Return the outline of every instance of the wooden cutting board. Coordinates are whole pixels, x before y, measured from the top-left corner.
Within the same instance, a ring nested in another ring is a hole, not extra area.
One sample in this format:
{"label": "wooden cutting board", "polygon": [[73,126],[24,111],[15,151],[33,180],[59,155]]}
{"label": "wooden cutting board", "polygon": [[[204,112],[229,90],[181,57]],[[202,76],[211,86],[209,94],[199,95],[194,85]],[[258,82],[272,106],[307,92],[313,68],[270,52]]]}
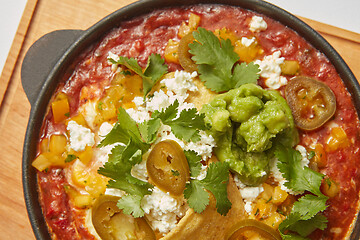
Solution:
{"label": "wooden cutting board", "polygon": [[[100,1],[94,0],[28,0],[25,10],[0,79],[0,172],[0,239],[35,239],[28,219],[23,197],[21,178],[22,147],[30,110],[30,105],[26,97],[21,84],[20,73],[21,64],[25,54],[33,42],[48,32],[60,29],[86,29],[110,13],[135,1],[133,0],[104,0]],[[301,18],[307,23],[322,34],[346,61],[357,78],[360,79],[360,34],[351,32],[307,19]]]}

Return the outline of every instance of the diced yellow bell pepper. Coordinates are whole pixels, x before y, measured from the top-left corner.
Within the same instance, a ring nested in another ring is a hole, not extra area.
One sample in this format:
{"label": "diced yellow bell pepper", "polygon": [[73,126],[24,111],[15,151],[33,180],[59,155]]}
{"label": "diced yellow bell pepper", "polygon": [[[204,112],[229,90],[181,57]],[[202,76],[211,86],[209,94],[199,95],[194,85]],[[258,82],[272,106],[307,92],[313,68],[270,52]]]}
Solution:
{"label": "diced yellow bell pepper", "polygon": [[181,38],[195,30],[196,30],[200,22],[201,18],[201,17],[195,14],[191,13],[190,14],[188,24],[185,23],[187,22],[182,22],[182,23],[179,28],[178,32],[178,36]]}
{"label": "diced yellow bell pepper", "polygon": [[73,116],[65,121],[67,126],[68,124],[68,122],[71,121],[75,121],[76,123],[85,127],[88,127],[87,123],[83,115],[83,114],[80,113],[78,114],[74,116]]}
{"label": "diced yellow bell pepper", "polygon": [[330,152],[347,147],[350,143],[346,133],[343,128],[339,127],[335,127],[331,129],[330,135],[327,141],[326,150]]}
{"label": "diced yellow bell pepper", "polygon": [[260,55],[263,53],[263,49],[261,47],[257,42],[258,41],[253,42],[250,46],[247,46],[243,45],[241,40],[237,40],[235,43],[234,50],[239,56],[241,62],[244,62],[249,63],[253,61]]}
{"label": "diced yellow bell pepper", "polygon": [[276,186],[274,189],[272,197],[271,202],[277,205],[278,205],[284,202],[286,199],[288,195],[288,193],[286,191],[282,190],[280,186]]}
{"label": "diced yellow bell pepper", "polygon": [[179,64],[178,53],[179,42],[171,39],[170,38],[165,48],[164,53],[164,57],[167,62],[170,62]]}
{"label": "diced yellow bell pepper", "polygon": [[52,103],[52,111],[55,123],[59,123],[63,121],[69,117],[70,111],[69,103],[66,94],[60,92]]}
{"label": "diced yellow bell pepper", "polygon": [[63,135],[53,135],[50,137],[49,146],[49,151],[54,154],[56,155],[60,155],[65,152],[67,143],[67,138]]}
{"label": "diced yellow bell pepper", "polygon": [[225,27],[221,29],[216,29],[214,32],[215,35],[220,39],[225,39],[223,40],[229,39],[231,42],[233,46],[238,39],[238,36],[232,31],[229,29]]}
{"label": "diced yellow bell pepper", "polygon": [[34,161],[32,162],[32,166],[34,167],[39,171],[43,171],[51,166],[52,163],[49,160],[44,154],[40,154],[40,155],[36,157]]}
{"label": "diced yellow bell pepper", "polygon": [[79,208],[86,208],[92,205],[93,201],[93,197],[89,195],[82,195],[80,194],[74,197],[74,205]]}
{"label": "diced yellow bell pepper", "polygon": [[77,154],[78,157],[82,163],[86,165],[87,164],[92,160],[93,152],[93,148],[90,146],[86,146],[85,150]]}
{"label": "diced yellow bell pepper", "polygon": [[277,212],[273,212],[270,216],[262,221],[264,223],[273,228],[277,230],[280,224],[280,223],[286,218]]}
{"label": "diced yellow bell pepper", "polygon": [[300,67],[300,65],[298,61],[292,60],[286,60],[283,62],[284,63],[280,65],[282,74],[289,75],[294,75],[299,71]]}

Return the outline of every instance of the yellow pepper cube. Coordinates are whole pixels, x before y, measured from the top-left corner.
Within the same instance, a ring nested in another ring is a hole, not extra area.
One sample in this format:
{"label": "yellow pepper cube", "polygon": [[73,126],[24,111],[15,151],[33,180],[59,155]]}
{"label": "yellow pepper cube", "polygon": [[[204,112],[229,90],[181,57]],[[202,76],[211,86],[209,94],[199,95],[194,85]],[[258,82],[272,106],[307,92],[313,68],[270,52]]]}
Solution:
{"label": "yellow pepper cube", "polygon": [[85,190],[91,195],[94,197],[99,197],[100,195],[105,193],[106,188],[108,181],[108,179],[96,173],[95,173],[89,178],[89,182],[86,187],[85,185]]}
{"label": "yellow pepper cube", "polygon": [[241,40],[237,40],[234,45],[234,51],[239,55],[240,61],[244,62],[249,63],[253,61],[260,55],[263,53],[263,49],[261,47],[257,42],[258,41],[253,42],[251,45],[247,46],[244,45]]}
{"label": "yellow pepper cube", "polygon": [[339,127],[335,127],[331,129],[330,135],[327,142],[326,150],[331,152],[340,149],[347,147],[350,143],[346,133],[343,128]]}
{"label": "yellow pepper cube", "polygon": [[32,163],[32,166],[36,168],[39,171],[43,171],[51,166],[51,164],[52,164],[44,154],[40,154]]}
{"label": "yellow pepper cube", "polygon": [[73,183],[78,186],[84,188],[89,182],[89,176],[87,172],[85,172],[85,166],[81,161],[77,159],[73,164],[71,168],[72,173],[71,174]]}
{"label": "yellow pepper cube", "polygon": [[170,38],[165,48],[164,53],[164,57],[167,62],[170,62],[179,64],[178,53],[179,42],[171,39]]}
{"label": "yellow pepper cube", "polygon": [[288,196],[288,193],[286,191],[282,190],[280,186],[276,186],[274,189],[272,197],[271,202],[277,205],[278,205],[284,202]]}
{"label": "yellow pepper cube", "polygon": [[54,154],[60,155],[65,152],[67,143],[67,140],[65,136],[63,135],[53,135],[50,137],[49,146],[49,151]]}
{"label": "yellow pepper cube", "polygon": [[93,197],[89,195],[80,195],[80,194],[74,197],[74,205],[79,208],[85,208],[91,206],[93,202]]}
{"label": "yellow pepper cube", "polygon": [[282,74],[289,75],[295,75],[300,69],[300,65],[298,61],[292,60],[284,60],[283,64],[280,65]]}
{"label": "yellow pepper cube", "polygon": [[199,24],[201,19],[198,15],[191,13],[189,17],[188,25],[186,22],[182,22],[182,23],[179,28],[178,32],[178,36],[181,38],[195,30],[196,30]]}
{"label": "yellow pepper cube", "polygon": [[232,31],[230,29],[223,27],[225,28],[220,29],[216,29],[214,32],[214,33],[219,39],[223,39],[225,40],[229,39],[231,42],[233,46],[238,39],[237,35]]}
{"label": "yellow pepper cube", "polygon": [[92,147],[88,146],[86,146],[85,150],[82,152],[81,152],[77,155],[81,162],[86,165],[87,164],[92,160],[93,152],[93,151]]}
{"label": "yellow pepper cube", "polygon": [[280,224],[285,218],[285,217],[280,214],[276,212],[273,212],[270,216],[262,221],[263,222],[269,226],[275,229],[276,230],[277,230]]}
{"label": "yellow pepper cube", "polygon": [[87,127],[87,123],[84,117],[84,116],[80,113],[76,115],[67,120],[66,121],[66,125],[67,125],[69,121],[75,121],[76,123],[85,127]]}
{"label": "yellow pepper cube", "polygon": [[51,108],[52,106],[52,111],[55,123],[59,123],[63,121],[69,117],[70,109],[68,100],[66,95],[62,93],[60,93],[52,103]]}

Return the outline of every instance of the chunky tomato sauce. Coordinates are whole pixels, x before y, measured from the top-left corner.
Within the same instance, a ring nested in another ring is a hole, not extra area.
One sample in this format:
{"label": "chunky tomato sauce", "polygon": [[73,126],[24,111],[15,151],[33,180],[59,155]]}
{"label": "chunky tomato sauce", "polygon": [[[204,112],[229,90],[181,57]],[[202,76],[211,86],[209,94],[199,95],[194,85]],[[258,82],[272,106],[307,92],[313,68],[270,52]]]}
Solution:
{"label": "chunky tomato sauce", "polygon": [[[328,201],[330,207],[324,212],[329,221],[327,230],[315,232],[311,238],[316,239],[340,239],[346,236],[358,210],[360,172],[358,166],[360,166],[360,128],[357,114],[350,96],[336,71],[327,58],[317,51],[294,31],[271,19],[263,16],[268,26],[267,30],[255,34],[266,55],[270,55],[276,50],[281,50],[281,56],[289,60],[297,60],[301,67],[301,74],[315,78],[326,83],[334,91],[337,101],[337,111],[334,118],[333,123],[343,127],[351,144],[343,149],[327,153],[327,165],[321,171],[340,185],[340,194]],[[180,24],[188,20],[190,11],[201,16],[200,26],[210,30],[220,29],[226,27],[233,31],[239,36],[252,37],[254,33],[250,31],[248,25],[251,18],[255,13],[233,7],[204,5],[187,8],[177,8],[158,11],[123,23],[120,27],[113,30],[96,45],[82,56],[69,79],[64,79],[59,88],[69,96],[70,102],[70,115],[76,113],[80,104],[79,95],[84,86],[91,85],[96,88],[102,89],[108,86],[114,74],[108,62],[107,58],[110,51],[118,55],[137,58],[142,66],[145,67],[148,56],[152,53],[164,54],[164,49],[169,39],[178,39],[177,34]],[[63,239],[89,239],[90,235],[76,219],[76,212],[72,209],[63,186],[67,184],[61,169],[51,169],[47,172],[39,173],[39,185],[42,205],[45,217],[52,231]],[[300,132],[300,144],[307,145],[316,142],[326,145],[330,134],[330,128],[325,125],[319,130],[308,132]],[[48,136],[56,132],[66,132],[64,124],[54,124],[50,110],[44,122],[42,137]],[[170,71],[181,69],[180,65],[168,63]],[[101,90],[93,96],[97,98],[96,94],[101,95]],[[262,78],[258,84],[263,85]]]}

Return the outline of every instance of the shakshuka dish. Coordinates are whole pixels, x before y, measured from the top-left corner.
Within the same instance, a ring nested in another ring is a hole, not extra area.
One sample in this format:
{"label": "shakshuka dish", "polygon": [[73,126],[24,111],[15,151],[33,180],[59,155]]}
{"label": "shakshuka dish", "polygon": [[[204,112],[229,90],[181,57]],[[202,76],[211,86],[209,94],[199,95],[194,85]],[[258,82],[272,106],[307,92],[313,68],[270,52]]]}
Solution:
{"label": "shakshuka dish", "polygon": [[38,153],[31,165],[37,169],[39,199],[50,234],[53,239],[153,240],[158,239],[225,239],[347,239],[352,231],[359,207],[360,126],[358,116],[350,95],[334,67],[324,55],[291,29],[270,18],[258,13],[232,6],[206,4],[162,9],[123,22],[75,60],[73,72],[62,79],[49,104],[38,141]]}

